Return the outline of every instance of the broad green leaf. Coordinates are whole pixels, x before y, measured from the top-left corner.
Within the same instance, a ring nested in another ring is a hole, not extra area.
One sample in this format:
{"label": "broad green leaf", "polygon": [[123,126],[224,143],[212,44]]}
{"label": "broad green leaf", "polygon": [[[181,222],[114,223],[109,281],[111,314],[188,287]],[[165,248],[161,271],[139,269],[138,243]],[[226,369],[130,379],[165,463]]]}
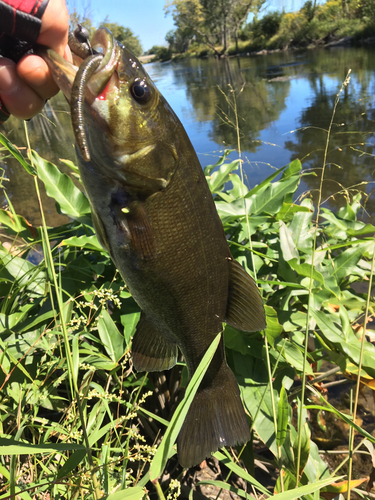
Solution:
{"label": "broad green leaf", "polygon": [[[328,479],[323,479],[314,483],[299,487],[295,489],[276,494],[271,498],[278,500],[292,500],[303,497],[304,495],[308,495],[313,493],[316,491],[321,490],[326,486],[332,483],[332,478],[326,478]],[[345,476],[340,477],[335,480],[340,479]]]}
{"label": "broad green leaf", "polygon": [[91,213],[90,204],[84,193],[80,191],[66,174],[61,173],[55,165],[43,159],[34,151],[32,151],[32,156],[37,167],[38,176],[44,183],[48,196],[53,197],[58,204],[62,213],[67,215],[72,218],[78,220],[84,216]]}
{"label": "broad green leaf", "polygon": [[295,244],[293,240],[292,235],[290,231],[283,221],[280,221],[280,232],[279,230],[280,238],[280,245],[282,253],[285,261],[289,261],[292,259],[296,259],[298,265],[299,263],[299,253]]}
{"label": "broad green leaf", "polygon": [[302,211],[303,215],[307,215],[311,217],[311,210],[307,207],[291,203],[289,203],[283,202],[283,204],[276,216],[276,220],[281,221],[287,222],[293,219],[297,215]]}
{"label": "broad green leaf", "polygon": [[151,481],[158,479],[161,475],[165,467],[169,453],[173,446],[182,426],[190,406],[202,380],[213,357],[219,344],[221,338],[221,334],[218,334],[210,345],[194,374],[187,387],[183,401],[179,404],[172,418],[161,443],[159,446],[150,466],[150,477]]}
{"label": "broad green leaf", "polygon": [[35,176],[38,174],[37,173],[34,167],[27,162],[19,151],[4,135],[0,133],[0,143],[7,148],[7,149],[19,162],[27,172],[31,175]]}
{"label": "broad green leaf", "polygon": [[274,340],[280,335],[283,330],[283,328],[278,319],[277,313],[271,306],[265,305],[266,320],[267,326],[265,332],[268,340],[272,347],[274,344]]}
{"label": "broad green leaf", "polygon": [[[331,293],[336,295],[337,290],[333,285],[332,287],[333,289],[329,288],[328,284],[325,281],[323,275],[308,263],[299,264],[296,259],[292,259],[288,262],[292,269],[298,273],[298,275],[303,276],[308,278],[312,277],[316,281],[322,285]],[[308,289],[310,285],[309,281],[305,285]]]}
{"label": "broad green leaf", "polygon": [[[311,314],[315,320],[320,330],[317,334],[323,338],[326,342],[347,356],[354,364],[359,365],[361,350],[361,341],[353,334],[349,332],[345,336],[335,325],[327,313],[322,311],[311,309]],[[374,362],[375,356],[375,346],[366,340],[365,341],[362,362],[362,367],[371,377],[375,378],[375,366]]]}
{"label": "broad green leaf", "polygon": [[[310,448],[311,434],[310,428],[307,422],[304,422],[301,431],[301,448],[300,465],[300,469],[299,473],[301,475],[307,463],[309,456],[310,452]],[[297,439],[294,445],[294,453],[297,458]]]}
{"label": "broad green leaf", "polygon": [[322,491],[324,492],[333,493],[337,496],[341,493],[345,493],[350,489],[356,488],[362,484],[366,481],[368,481],[368,477],[367,477],[359,479],[353,480],[350,481],[350,485],[349,486],[349,481],[345,480],[346,481],[336,482],[336,481],[325,487]]}
{"label": "broad green leaf", "polygon": [[[242,397],[246,408],[254,421],[253,425],[261,441],[265,443],[272,453],[277,457],[277,451],[271,394],[268,382],[267,371],[264,366],[263,360],[253,358],[248,355],[244,356],[234,351],[231,353],[234,361],[235,372],[239,383]],[[274,389],[274,398],[277,399],[277,391]]]}
{"label": "broad green leaf", "polygon": [[106,370],[110,371],[117,367],[117,362],[112,361],[112,360],[103,354],[99,353],[96,354],[92,355],[91,355],[86,358],[81,358],[81,362],[84,363],[91,365],[95,368],[99,370]]}
{"label": "broad green leaf", "polygon": [[21,236],[36,237],[37,235],[37,231],[25,218],[10,211],[6,210],[0,209],[0,224],[4,225],[13,231],[18,234],[21,233],[26,232],[26,235]]}
{"label": "broad green leaf", "polygon": [[362,197],[361,193],[358,193],[358,194],[354,196],[353,201],[351,204],[347,202],[346,205],[340,208],[337,215],[341,218],[354,221],[356,218],[357,214],[361,207],[361,203],[360,202]]}
{"label": "broad green leaf", "polygon": [[34,293],[38,295],[44,295],[46,286],[45,279],[45,273],[41,269],[41,267],[35,265],[25,259],[11,255],[4,247],[0,246],[0,258],[3,266],[5,266],[10,275],[14,277],[17,281],[17,284],[20,288],[25,286],[30,293]]}
{"label": "broad green leaf", "polygon": [[80,237],[74,236],[63,240],[62,244],[67,246],[74,247],[83,248],[96,251],[102,252],[106,252],[100,244],[98,240],[96,235],[92,235],[90,236],[78,236]]}
{"label": "broad green leaf", "polygon": [[289,226],[289,230],[296,246],[300,250],[306,253],[310,253],[312,251],[313,239],[313,227],[311,223],[313,214],[313,206],[311,200],[306,199],[302,201],[301,205],[309,211],[306,213],[301,212],[295,214],[292,221]]}
{"label": "broad green leaf", "polygon": [[140,500],[145,496],[145,492],[144,488],[137,486],[133,487],[129,487],[124,490],[119,490],[113,493],[103,497],[103,499],[108,500]]}
{"label": "broad green leaf", "polygon": [[334,260],[334,265],[333,274],[336,278],[339,284],[344,278],[350,274],[358,263],[363,254],[368,251],[373,249],[374,241],[365,241],[360,245],[349,248],[342,253],[336,258]]}
{"label": "broad green leaf", "polygon": [[233,170],[237,170],[241,161],[242,160],[236,160],[230,163],[224,163],[218,170],[214,172],[208,177],[206,177],[207,182],[212,193],[216,193],[222,190],[225,184],[230,180],[229,175]]}
{"label": "broad green leaf", "polygon": [[284,386],[282,386],[278,403],[277,424],[277,428],[276,443],[278,447],[283,446],[286,436],[287,429],[288,423],[288,412],[289,410],[288,405],[287,394]]}
{"label": "broad green leaf", "polygon": [[319,450],[315,442],[311,440],[309,446],[310,446],[309,457],[304,469],[304,474],[307,478],[310,483],[315,483],[317,480],[326,478],[330,475],[329,468],[327,464],[320,455]]}
{"label": "broad green leaf", "polygon": [[[283,341],[278,344],[277,347],[278,350],[282,350],[282,353],[287,361],[294,368],[300,372],[302,372],[304,367],[303,363],[304,359],[302,351],[295,345],[291,341],[283,339]],[[305,368],[307,373],[310,375],[313,375],[313,371],[309,363],[307,363]]]}
{"label": "broad green leaf", "polygon": [[367,234],[374,234],[375,232],[375,226],[374,226],[370,224],[363,224],[362,226],[357,229],[352,228],[348,228],[347,231],[348,236],[355,236],[355,237]]}
{"label": "broad green leaf", "polygon": [[59,468],[56,478],[56,479],[60,479],[64,477],[69,475],[82,461],[85,458],[86,454],[86,449],[79,449],[75,451],[72,454],[66,461],[61,468]]}
{"label": "broad green leaf", "polygon": [[246,213],[258,215],[265,212],[266,214],[276,215],[282,207],[287,195],[292,195],[297,188],[300,178],[296,172],[282,178],[282,180],[272,183],[271,182],[280,172],[284,171],[286,167],[284,167],[273,174],[260,184],[247,193],[243,199],[238,199],[231,203],[220,201],[215,202],[218,211],[221,218],[225,220],[229,217],[244,217]]}
{"label": "broad green leaf", "polygon": [[289,166],[290,165],[285,165],[274,172],[260,183],[260,184],[255,186],[254,188],[249,191],[248,196],[252,196],[263,190],[265,188],[281,173],[285,171]]}
{"label": "broad green leaf", "polygon": [[209,176],[213,170],[217,167],[221,166],[224,162],[228,155],[235,151],[234,149],[226,149],[223,154],[215,164],[211,165],[207,165],[204,170],[204,174],[207,176]]}
{"label": "broad green leaf", "polygon": [[298,186],[300,179],[298,175],[292,175],[284,180],[278,181],[271,184],[262,191],[251,197],[249,192],[245,197],[246,201],[246,209],[249,214],[258,214],[265,213],[275,215],[280,210],[287,195],[294,193]]}
{"label": "broad green leaf", "polygon": [[[103,403],[100,399],[92,408],[90,411],[89,418],[87,424],[87,432],[91,439],[92,435],[95,434],[96,430],[100,429],[101,426],[106,413],[106,409]],[[102,394],[103,398],[105,398],[105,392],[103,388],[101,392],[98,391],[98,394]],[[91,440],[94,444],[97,440],[94,436],[94,440]],[[96,385],[93,387],[97,387],[97,383]]]}
{"label": "broad green leaf", "polygon": [[124,354],[126,349],[125,340],[117,328],[111,317],[106,310],[103,310],[100,318],[98,322],[98,330],[100,338],[103,344],[108,355],[112,361],[117,363]]}
{"label": "broad green leaf", "polygon": [[124,327],[124,336],[127,344],[128,346],[130,342],[130,338],[134,335],[136,327],[138,323],[140,316],[140,312],[134,312],[136,313],[124,314],[126,315],[121,315],[121,322]]}
{"label": "broad green leaf", "polygon": [[282,175],[281,180],[284,180],[290,177],[295,175],[299,175],[302,169],[302,167],[301,163],[299,159],[294,159],[288,166],[285,170]]}
{"label": "broad green leaf", "polygon": [[[236,174],[231,173],[229,177],[229,181],[231,182],[233,187],[227,193],[231,201],[244,196],[248,193],[248,189],[247,188],[241,180],[239,176]],[[219,194],[222,196],[223,193]]]}
{"label": "broad green leaf", "polygon": [[32,455],[40,453],[53,453],[51,452],[59,453],[63,451],[74,450],[85,450],[85,447],[82,445],[74,443],[54,443],[32,444],[23,442],[10,438],[6,436],[2,436],[0,439],[0,454],[5,455],[19,455],[23,454]]}

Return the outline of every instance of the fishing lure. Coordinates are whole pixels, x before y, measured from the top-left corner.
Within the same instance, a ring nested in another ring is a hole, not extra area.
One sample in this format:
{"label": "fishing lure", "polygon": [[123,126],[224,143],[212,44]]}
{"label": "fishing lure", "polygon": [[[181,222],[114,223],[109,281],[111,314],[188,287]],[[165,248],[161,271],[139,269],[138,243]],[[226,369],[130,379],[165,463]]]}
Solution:
{"label": "fishing lure", "polygon": [[98,54],[90,56],[84,60],[78,70],[73,83],[70,102],[72,121],[74,131],[78,147],[85,161],[90,161],[90,155],[88,147],[84,121],[84,114],[83,110],[85,91],[89,80],[102,61],[104,55]]}

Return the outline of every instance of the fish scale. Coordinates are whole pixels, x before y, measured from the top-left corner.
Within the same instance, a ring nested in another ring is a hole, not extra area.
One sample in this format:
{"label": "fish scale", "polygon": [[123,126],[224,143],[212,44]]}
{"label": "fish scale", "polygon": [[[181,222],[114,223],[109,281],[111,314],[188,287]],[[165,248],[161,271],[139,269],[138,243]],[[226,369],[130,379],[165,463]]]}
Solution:
{"label": "fish scale", "polygon": [[[224,321],[243,331],[256,331],[264,329],[266,325],[263,303],[255,282],[232,257],[215,205],[196,154],[182,125],[164,98],[159,92],[135,56],[118,44],[107,30],[99,29],[90,43],[94,51],[99,49],[103,56],[98,68],[86,83],[80,75],[88,74],[86,70],[92,63],[89,56],[83,60],[79,72],[51,49],[42,53],[57,83],[71,103],[72,119],[76,123],[77,153],[81,178],[91,205],[93,222],[100,242],[109,252],[131,293],[142,310],[132,344],[133,365],[137,371],[158,371],[171,368],[176,363],[179,349],[185,359],[190,379],[214,337],[222,330]],[[245,443],[250,437],[249,426],[241,400],[237,382],[226,362],[223,337],[193,400],[177,440],[178,457],[182,466],[188,467],[199,463],[220,447]],[[73,103],[84,102],[83,111],[78,114]],[[73,83],[76,90],[70,95]]]}

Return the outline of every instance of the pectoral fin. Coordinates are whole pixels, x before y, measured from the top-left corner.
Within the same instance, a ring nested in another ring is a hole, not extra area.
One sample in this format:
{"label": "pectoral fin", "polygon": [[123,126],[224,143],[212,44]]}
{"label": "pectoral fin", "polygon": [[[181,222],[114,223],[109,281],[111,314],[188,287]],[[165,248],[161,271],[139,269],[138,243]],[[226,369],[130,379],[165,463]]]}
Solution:
{"label": "pectoral fin", "polygon": [[132,344],[132,355],[134,367],[138,371],[160,371],[172,368],[177,363],[177,346],[169,342],[142,313],[141,317],[136,329]]}
{"label": "pectoral fin", "polygon": [[229,283],[227,308],[225,318],[225,322],[238,329],[244,331],[251,332],[263,330],[266,326],[265,312],[262,299],[255,281],[250,277],[239,263],[232,259],[228,260],[229,270]]}
{"label": "pectoral fin", "polygon": [[134,202],[129,205],[129,210],[126,219],[127,226],[130,233],[131,243],[134,250],[136,251],[137,255],[143,259],[148,259],[154,256],[157,251],[154,233],[147,214],[142,203],[140,202]]}

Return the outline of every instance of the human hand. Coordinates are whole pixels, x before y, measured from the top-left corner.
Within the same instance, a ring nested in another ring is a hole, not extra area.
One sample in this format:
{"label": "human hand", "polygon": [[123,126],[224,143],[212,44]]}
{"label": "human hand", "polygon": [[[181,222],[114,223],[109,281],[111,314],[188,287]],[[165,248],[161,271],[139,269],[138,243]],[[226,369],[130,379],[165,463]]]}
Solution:
{"label": "human hand", "polygon": [[[42,110],[45,100],[56,94],[59,89],[53,80],[47,65],[41,57],[34,55],[25,55],[18,63],[6,58],[0,58],[0,99],[10,114],[22,119],[28,119]],[[71,62],[71,54],[67,45],[69,26],[69,17],[65,0],[50,0],[43,15],[41,28],[37,42],[53,49]]]}

